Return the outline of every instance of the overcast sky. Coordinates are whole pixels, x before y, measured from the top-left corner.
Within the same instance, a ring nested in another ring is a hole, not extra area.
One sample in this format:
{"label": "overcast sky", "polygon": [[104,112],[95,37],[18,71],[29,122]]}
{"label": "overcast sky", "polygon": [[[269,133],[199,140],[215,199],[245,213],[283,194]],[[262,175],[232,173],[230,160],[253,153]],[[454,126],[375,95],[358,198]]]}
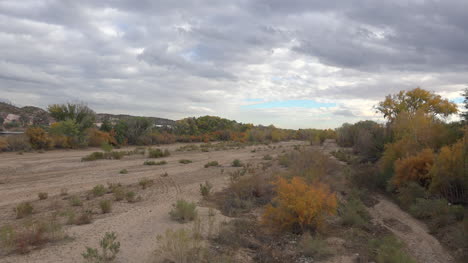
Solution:
{"label": "overcast sky", "polygon": [[0,0],[0,98],[21,105],[45,106],[70,101],[84,101],[97,112],[122,113],[178,119],[189,116],[214,115],[256,124],[271,124],[286,128],[334,128],[345,122],[381,118],[372,107],[387,94],[420,86],[457,101],[468,82],[468,1],[464,0],[378,0],[328,1],[318,0],[207,0],[79,0]]}

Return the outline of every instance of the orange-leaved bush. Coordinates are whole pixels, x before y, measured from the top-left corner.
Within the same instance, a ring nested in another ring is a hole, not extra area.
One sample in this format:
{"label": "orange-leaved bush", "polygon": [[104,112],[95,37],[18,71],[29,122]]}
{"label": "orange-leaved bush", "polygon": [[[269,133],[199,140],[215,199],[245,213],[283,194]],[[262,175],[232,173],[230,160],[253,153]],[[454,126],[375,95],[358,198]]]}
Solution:
{"label": "orange-leaved bush", "polygon": [[432,177],[432,182],[430,186],[430,191],[435,194],[440,194],[448,200],[455,203],[468,203],[468,136],[465,135],[465,138],[460,139],[458,142],[450,146],[446,146],[441,149],[436,159],[430,174]]}
{"label": "orange-leaved bush", "polygon": [[48,149],[52,147],[53,145],[52,139],[49,137],[45,130],[39,127],[29,127],[25,132],[28,138],[30,143],[34,149]]}
{"label": "orange-leaved bush", "polygon": [[98,147],[102,145],[104,143],[116,145],[117,143],[114,137],[113,137],[107,132],[101,131],[97,129],[93,128],[91,128],[87,130],[89,138],[88,140],[88,144],[89,146]]}
{"label": "orange-leaved bush", "polygon": [[423,186],[427,187],[430,183],[430,172],[435,158],[434,153],[432,149],[426,148],[417,154],[403,159],[398,159],[395,163],[395,175],[393,178],[393,183],[398,186],[403,185],[412,181],[418,183]]}
{"label": "orange-leaved bush", "polygon": [[268,225],[281,230],[287,230],[295,232],[303,232],[307,230],[313,230],[319,228],[323,225],[326,216],[332,215],[336,213],[337,205],[337,199],[335,194],[330,191],[327,185],[320,183],[315,183],[311,185],[307,184],[303,178],[299,177],[294,177],[289,181],[280,177],[276,183],[277,191],[277,195],[274,199],[272,204],[267,205],[262,219],[264,224]]}

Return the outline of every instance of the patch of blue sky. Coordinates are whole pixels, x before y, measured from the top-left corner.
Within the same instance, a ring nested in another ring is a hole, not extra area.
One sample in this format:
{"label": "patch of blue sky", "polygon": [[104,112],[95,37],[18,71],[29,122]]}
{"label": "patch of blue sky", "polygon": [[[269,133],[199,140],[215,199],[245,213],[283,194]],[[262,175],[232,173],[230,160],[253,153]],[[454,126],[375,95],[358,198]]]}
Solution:
{"label": "patch of blue sky", "polygon": [[450,100],[450,101],[457,104],[460,104],[464,102],[464,97],[458,97],[456,98]]}
{"label": "patch of blue sky", "polygon": [[285,101],[275,101],[246,105],[242,106],[243,108],[256,109],[281,108],[324,108],[337,107],[336,103],[324,103],[318,102],[311,100],[287,100]]}

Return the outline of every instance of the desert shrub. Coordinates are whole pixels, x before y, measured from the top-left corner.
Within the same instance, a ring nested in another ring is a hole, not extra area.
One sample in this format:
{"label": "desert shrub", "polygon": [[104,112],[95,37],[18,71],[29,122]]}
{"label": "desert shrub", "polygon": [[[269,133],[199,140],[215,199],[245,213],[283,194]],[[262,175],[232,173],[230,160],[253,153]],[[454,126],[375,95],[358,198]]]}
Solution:
{"label": "desert shrub", "polygon": [[206,255],[206,249],[201,240],[195,238],[191,230],[183,228],[176,230],[168,229],[163,236],[159,234],[157,238],[158,242],[158,247],[155,253],[160,256],[164,261],[161,262],[188,263],[198,263],[205,262],[204,259]]}
{"label": "desert shrub", "polygon": [[64,149],[67,148],[71,148],[71,146],[69,143],[69,138],[66,136],[62,135],[52,134],[50,137],[52,141],[55,148],[60,148]]}
{"label": "desert shrub", "polygon": [[331,193],[327,185],[320,183],[316,183],[312,185],[308,185],[305,180],[299,177],[294,177],[289,181],[283,178],[279,178],[276,183],[277,197],[275,197],[272,204],[268,204],[262,217],[264,224],[268,225],[275,229],[286,230],[291,230],[294,232],[303,232],[306,230],[315,230],[323,225],[325,217],[336,213],[337,205],[337,199],[335,194]]}
{"label": "desert shrub", "polygon": [[128,170],[127,169],[123,169],[118,172],[121,174],[128,174]]}
{"label": "desert shrub", "polygon": [[209,196],[212,188],[213,187],[211,183],[208,182],[210,181],[206,181],[204,184],[200,184],[200,192],[203,197],[205,197]]}
{"label": "desert shrub", "polygon": [[353,164],[350,173],[349,181],[350,180],[352,184],[358,188],[364,188],[373,191],[385,184],[379,180],[382,180],[378,175],[379,172],[377,167],[372,164]]}
{"label": "desert shrub", "polygon": [[426,149],[413,156],[408,157],[403,159],[398,159],[395,163],[395,175],[392,181],[398,186],[402,185],[411,181],[416,182],[423,186],[428,186],[430,182],[430,171],[434,162],[434,152],[430,149]]}
{"label": "desert shrub", "polygon": [[16,218],[18,219],[23,218],[32,214],[34,209],[31,203],[29,202],[22,202],[16,206],[14,210],[16,214]]}
{"label": "desert shrub", "polygon": [[307,233],[303,234],[303,235],[298,245],[299,245],[299,249],[301,253],[302,254],[307,257],[311,257],[315,259],[322,259],[330,255],[331,255],[331,253],[325,241],[321,237],[317,235],[315,236],[311,236],[311,234],[307,232]]}
{"label": "desert shrub", "polygon": [[[107,132],[98,130],[99,129],[92,128],[87,130],[88,144],[89,146],[96,147],[102,147],[102,145],[111,146],[111,144],[116,145],[117,143],[115,139]],[[105,151],[109,151],[113,149],[111,147],[110,150],[106,150],[110,147],[107,147],[107,149],[102,149]]]}
{"label": "desert shrub", "polygon": [[381,239],[371,240],[370,247],[372,248],[374,260],[378,263],[415,263],[417,262],[404,252],[403,248],[403,244],[393,236],[388,236]]}
{"label": "desert shrub", "polygon": [[11,136],[7,136],[6,139],[8,146],[8,150],[11,151],[29,151],[32,149],[31,145],[27,136],[21,135],[13,135]]}
{"label": "desert shrub", "polygon": [[270,155],[268,154],[264,156],[263,159],[264,160],[271,160],[274,158]]}
{"label": "desert shrub", "polygon": [[75,218],[74,223],[74,224],[79,225],[83,225],[92,223],[92,211],[88,210],[84,210],[82,211],[81,211],[79,216]]}
{"label": "desert shrub", "polygon": [[115,232],[106,232],[104,237],[100,242],[100,250],[94,248],[86,247],[86,252],[82,253],[82,255],[86,262],[92,263],[109,262],[114,261],[117,255],[120,250],[120,242],[117,241],[117,236]]}
{"label": "desert shrub", "polygon": [[38,196],[39,200],[44,200],[48,198],[48,193],[44,192],[40,192],[42,193],[38,193]]}
{"label": "desert shrub", "polygon": [[153,161],[146,161],[145,160],[144,165],[163,165],[167,164],[167,161],[163,161],[165,160],[157,162]]}
{"label": "desert shrub", "polygon": [[211,161],[207,163],[203,166],[206,168],[214,166],[219,166],[219,163],[216,161]]}
{"label": "desert shrub", "polygon": [[232,166],[235,167],[241,167],[243,166],[242,162],[238,159],[236,159],[232,162]]}
{"label": "desert shrub", "polygon": [[447,200],[443,199],[429,199],[417,198],[415,202],[409,207],[409,212],[415,217],[419,219],[424,219],[428,221],[429,228],[432,232],[436,232],[441,228],[445,226],[450,225],[454,223],[458,220],[464,220],[464,208],[459,205],[450,205]]}
{"label": "desert shrub", "polygon": [[196,205],[192,202],[188,202],[184,200],[180,199],[174,204],[173,203],[173,208],[169,213],[170,217],[174,220],[183,223],[194,220],[197,215]]}
{"label": "desert shrub", "polygon": [[98,185],[97,185],[91,190],[92,194],[96,197],[98,197],[102,196],[107,193],[106,187],[104,185],[100,184]]}
{"label": "desert shrub", "polygon": [[340,205],[338,211],[340,216],[342,220],[342,224],[346,226],[364,227],[368,225],[370,221],[370,216],[367,211],[364,205],[359,198],[355,197],[351,197],[346,203]]}
{"label": "desert shrub", "polygon": [[109,152],[94,152],[82,158],[82,161],[92,161],[105,159],[110,160],[118,160],[122,159],[125,155],[128,155],[128,152],[122,151],[111,151]]}
{"label": "desert shrub", "polygon": [[160,158],[170,156],[170,152],[166,149],[163,151],[160,149],[159,148],[153,149],[149,148],[151,149],[148,149],[148,158]]}
{"label": "desert shrub", "polygon": [[39,127],[30,127],[25,131],[26,136],[28,136],[30,144],[35,149],[48,149],[52,147],[53,145],[52,139],[49,137],[45,130]]}
{"label": "desert shrub", "polygon": [[5,151],[7,151],[9,148],[8,142],[7,142],[6,138],[2,137],[0,137],[0,152]]}
{"label": "desert shrub", "polygon": [[344,162],[350,164],[353,162],[353,158],[351,154],[346,152],[342,150],[337,150],[339,151],[334,151],[330,153],[338,160],[342,162]]}
{"label": "desert shrub", "polygon": [[101,200],[99,203],[100,208],[103,214],[104,213],[110,213],[112,209],[112,204],[111,200]]}
{"label": "desert shrub", "polygon": [[83,203],[79,196],[75,195],[74,195],[70,197],[69,200],[71,206],[82,206],[83,204]]}
{"label": "desert shrub", "polygon": [[117,188],[113,190],[113,193],[115,201],[120,201],[124,199],[125,199],[125,194],[126,196],[125,190],[121,187],[117,187]]}
{"label": "desert shrub", "polygon": [[221,193],[214,195],[213,198],[220,208],[224,215],[234,216],[244,212],[248,212],[252,208],[265,205],[270,202],[274,194],[274,187],[270,182],[268,177],[264,175],[243,176],[235,176],[231,176],[231,181],[228,187],[224,189]]}
{"label": "desert shrub", "polygon": [[147,178],[143,178],[139,180],[139,185],[143,188],[141,189],[145,189],[150,186],[153,185],[154,181],[155,180]]}
{"label": "desert shrub", "polygon": [[39,219],[14,228],[10,226],[2,227],[0,230],[0,241],[6,250],[15,251],[24,254],[37,247],[41,246],[46,243],[56,241],[64,238],[65,235],[60,224],[54,219]]}
{"label": "desert shrub", "polygon": [[141,200],[141,197],[136,197],[136,193],[132,191],[130,191],[126,193],[125,198],[128,201],[126,202],[133,203]]}
{"label": "desert shrub", "polygon": [[64,196],[68,195],[68,189],[66,188],[61,188],[60,191],[60,196]]}
{"label": "desert shrub", "polygon": [[110,144],[106,142],[102,142],[100,145],[101,149],[105,152],[111,152],[113,150],[113,146]]}
{"label": "desert shrub", "polygon": [[187,164],[192,163],[192,161],[187,159],[182,159],[178,161],[180,162],[178,163]]}
{"label": "desert shrub", "polygon": [[399,202],[400,205],[407,208],[417,200],[415,199],[421,198],[425,198],[427,195],[426,191],[423,187],[418,184],[414,182],[410,182],[404,186],[400,187],[398,190],[397,198]]}

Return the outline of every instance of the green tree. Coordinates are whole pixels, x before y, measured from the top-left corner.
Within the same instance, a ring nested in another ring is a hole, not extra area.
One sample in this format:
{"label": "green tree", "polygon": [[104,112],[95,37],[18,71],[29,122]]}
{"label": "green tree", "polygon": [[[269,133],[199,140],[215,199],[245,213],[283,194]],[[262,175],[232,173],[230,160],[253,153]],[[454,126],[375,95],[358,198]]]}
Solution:
{"label": "green tree", "polygon": [[83,131],[93,126],[95,121],[96,115],[95,117],[95,112],[86,105],[81,103],[79,104],[74,104],[69,103],[65,104],[54,104],[48,106],[48,110],[51,116],[60,122],[62,121],[73,120],[77,125],[80,131]]}
{"label": "green tree", "polygon": [[110,118],[106,117],[103,120],[103,121],[100,128],[101,131],[110,132],[112,129],[112,124],[109,119]]}

